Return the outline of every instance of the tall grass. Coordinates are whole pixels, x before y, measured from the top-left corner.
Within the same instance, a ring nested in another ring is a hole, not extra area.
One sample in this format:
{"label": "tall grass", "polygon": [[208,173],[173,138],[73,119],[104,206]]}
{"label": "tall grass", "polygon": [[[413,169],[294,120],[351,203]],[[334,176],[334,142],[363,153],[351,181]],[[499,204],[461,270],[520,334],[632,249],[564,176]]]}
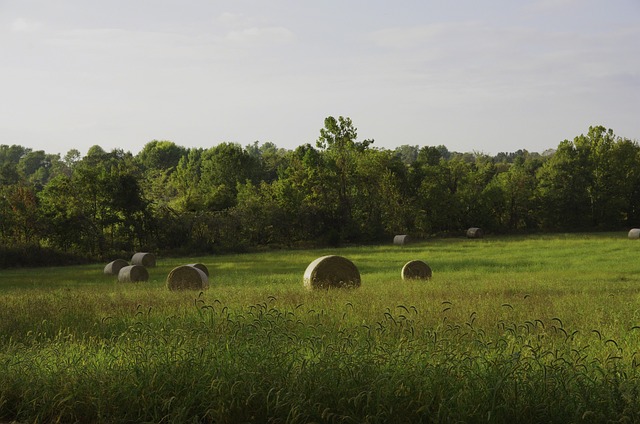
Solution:
{"label": "tall grass", "polygon": [[[1,272],[0,281],[0,421],[39,422],[289,422],[571,422],[640,421],[640,308],[639,265],[635,259],[639,244],[619,233],[473,239],[446,239],[405,246],[374,246],[316,251],[280,251],[254,254],[158,260],[159,267],[150,269],[150,282],[125,285],[102,275],[101,265]],[[301,281],[305,267],[318,256],[336,253],[350,258],[360,269],[363,285],[357,290],[306,291]],[[203,262],[210,268],[212,287],[204,292],[169,292],[163,285],[167,274],[176,264]],[[427,282],[401,280],[401,265],[414,258],[430,264],[435,276]]]}

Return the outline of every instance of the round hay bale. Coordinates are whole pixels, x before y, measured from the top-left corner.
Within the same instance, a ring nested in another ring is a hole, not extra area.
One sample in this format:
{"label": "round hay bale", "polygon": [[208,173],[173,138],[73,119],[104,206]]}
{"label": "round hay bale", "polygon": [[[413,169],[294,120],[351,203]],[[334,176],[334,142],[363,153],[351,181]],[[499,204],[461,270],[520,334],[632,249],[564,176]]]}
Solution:
{"label": "round hay bale", "polygon": [[175,268],[168,275],[166,283],[169,290],[175,291],[176,290],[200,290],[208,288],[209,284],[207,275],[201,270],[193,266],[187,265],[183,265]]}
{"label": "round hay bale", "polygon": [[205,273],[205,274],[208,278],[210,274],[209,273],[208,269],[204,264],[198,263],[195,263],[191,264],[186,265],[188,266],[194,267]]}
{"label": "round hay bale", "polygon": [[483,238],[484,234],[483,230],[480,228],[474,227],[472,227],[467,230],[466,236],[469,238]]}
{"label": "round hay bale", "polygon": [[146,281],[150,278],[147,270],[144,266],[138,265],[129,265],[121,268],[118,274],[118,282],[135,282]]}
{"label": "round hay bale", "polygon": [[407,235],[397,235],[394,237],[393,244],[396,245],[404,245],[409,243],[410,241],[410,237]]}
{"label": "round hay bale", "polygon": [[156,267],[156,258],[154,254],[146,252],[138,252],[133,255],[131,262],[134,265],[140,265],[146,267]]}
{"label": "round hay bale", "polygon": [[428,264],[422,261],[418,260],[413,260],[406,263],[403,267],[401,271],[401,276],[403,280],[412,279],[420,279],[424,280],[432,278],[432,271]]}
{"label": "round hay bale", "polygon": [[309,264],[304,273],[304,285],[309,289],[347,288],[356,288],[360,286],[361,282],[360,275],[357,267],[349,260],[343,257],[335,255],[331,255],[318,258]]}
{"label": "round hay bale", "polygon": [[640,228],[634,228],[629,231],[628,236],[629,239],[640,239]]}
{"label": "round hay bale", "polygon": [[107,264],[104,269],[104,274],[107,275],[118,275],[120,270],[124,267],[129,265],[130,264],[126,261],[122,259],[117,259]]}

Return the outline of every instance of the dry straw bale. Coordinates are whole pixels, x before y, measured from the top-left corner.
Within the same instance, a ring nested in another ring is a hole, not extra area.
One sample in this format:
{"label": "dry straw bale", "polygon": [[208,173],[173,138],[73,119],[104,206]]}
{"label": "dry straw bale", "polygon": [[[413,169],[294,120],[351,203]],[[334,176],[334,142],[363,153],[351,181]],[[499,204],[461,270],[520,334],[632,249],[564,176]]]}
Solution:
{"label": "dry straw bale", "polygon": [[629,231],[628,236],[629,239],[640,239],[640,229],[638,228],[634,228]]}
{"label": "dry straw bale", "polygon": [[469,238],[482,238],[484,235],[483,229],[475,227],[472,227],[467,230],[466,236]]}
{"label": "dry straw bale", "polygon": [[404,245],[409,243],[410,241],[410,237],[407,235],[397,235],[394,237],[393,244],[396,245]]}
{"label": "dry straw bale", "polygon": [[423,261],[417,260],[413,260],[406,263],[403,267],[401,272],[401,276],[403,280],[412,279],[422,279],[424,280],[432,278],[432,271],[428,264]]}
{"label": "dry straw bale", "polygon": [[205,273],[205,274],[208,278],[210,274],[209,273],[208,269],[204,264],[200,263],[194,263],[192,264],[188,264],[188,266],[194,267],[200,270]]}
{"label": "dry straw bale", "polygon": [[208,288],[209,284],[208,277],[202,270],[190,265],[184,265],[174,268],[168,275],[166,283],[169,290],[200,290]]}
{"label": "dry straw bale", "polygon": [[126,261],[122,259],[117,259],[107,264],[104,269],[104,274],[107,275],[118,275],[120,270],[124,267],[129,265],[130,264]]}
{"label": "dry straw bale", "polygon": [[121,268],[118,274],[118,282],[135,282],[146,281],[150,278],[147,270],[144,266],[140,265],[131,265]]}
{"label": "dry straw bale", "polygon": [[138,252],[133,255],[131,262],[134,265],[140,265],[146,267],[156,267],[156,258],[154,254],[146,252]]}
{"label": "dry straw bale", "polygon": [[309,264],[304,274],[304,285],[309,289],[346,288],[354,288],[359,287],[361,283],[360,274],[357,267],[349,260],[343,257],[335,255],[331,255],[318,258]]}

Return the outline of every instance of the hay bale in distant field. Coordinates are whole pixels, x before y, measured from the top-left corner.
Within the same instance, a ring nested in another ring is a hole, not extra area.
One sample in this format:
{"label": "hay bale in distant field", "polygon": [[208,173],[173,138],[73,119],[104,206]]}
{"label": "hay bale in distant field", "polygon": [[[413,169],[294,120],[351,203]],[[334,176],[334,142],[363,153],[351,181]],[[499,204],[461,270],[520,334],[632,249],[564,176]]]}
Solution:
{"label": "hay bale in distant field", "polygon": [[121,268],[118,274],[118,282],[135,282],[146,281],[150,278],[147,270],[144,266],[140,265],[129,265]]}
{"label": "hay bale in distant field", "polygon": [[634,228],[629,231],[628,236],[629,239],[640,239],[640,228]]}
{"label": "hay bale in distant field", "polygon": [[466,236],[469,238],[483,238],[484,234],[483,230],[480,228],[474,227],[472,227],[467,230]]}
{"label": "hay bale in distant field", "polygon": [[200,290],[208,288],[209,284],[207,275],[200,269],[190,265],[184,265],[174,268],[168,275],[166,283],[169,290]]}
{"label": "hay bale in distant field", "polygon": [[409,243],[410,241],[410,237],[407,235],[397,235],[394,237],[393,244],[396,245],[404,245]]}
{"label": "hay bale in distant field", "polygon": [[198,263],[195,263],[191,264],[186,265],[188,266],[194,267],[205,273],[205,274],[208,278],[210,274],[209,273],[208,269],[204,264]]}
{"label": "hay bale in distant field", "polygon": [[124,267],[129,265],[130,264],[126,261],[122,259],[117,259],[107,264],[104,269],[104,274],[107,275],[118,275],[120,270]]}
{"label": "hay bale in distant field", "polygon": [[359,287],[361,283],[360,274],[357,267],[349,260],[343,257],[335,255],[331,255],[318,258],[309,264],[304,273],[304,285],[309,289],[347,288],[355,288]]}
{"label": "hay bale in distant field", "polygon": [[432,276],[432,271],[428,264],[422,261],[418,260],[413,260],[406,263],[403,267],[401,272],[401,276],[403,280],[412,279],[430,279]]}
{"label": "hay bale in distant field", "polygon": [[146,252],[138,252],[133,255],[131,262],[134,265],[140,265],[148,268],[156,266],[156,258],[154,254]]}

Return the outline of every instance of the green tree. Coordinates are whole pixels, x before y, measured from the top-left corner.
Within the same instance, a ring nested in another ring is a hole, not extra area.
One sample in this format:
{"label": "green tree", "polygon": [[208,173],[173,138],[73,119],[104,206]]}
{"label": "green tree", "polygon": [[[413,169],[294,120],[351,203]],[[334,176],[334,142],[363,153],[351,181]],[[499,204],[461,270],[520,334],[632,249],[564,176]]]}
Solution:
{"label": "green tree", "polygon": [[99,148],[91,148],[89,154],[75,164],[72,175],[68,176],[62,174],[51,180],[44,188],[40,196],[44,215],[51,230],[48,237],[52,243],[63,249],[79,250],[97,257],[115,250],[130,251],[149,242],[146,236],[150,220],[138,181],[139,177],[132,155],[119,150],[108,153]]}
{"label": "green tree", "polygon": [[[192,148],[188,150],[188,154],[180,159],[174,173],[171,175],[170,182],[171,190],[164,190],[169,196],[162,202],[179,211],[190,211],[192,212],[204,210],[204,204],[202,192],[200,188],[201,171],[202,157],[203,149]],[[168,193],[173,190],[173,195]]]}
{"label": "green tree", "polygon": [[181,158],[185,157],[187,153],[186,149],[177,145],[170,141],[162,141],[154,140],[147,143],[136,157],[142,166],[144,170],[154,170],[171,171],[177,166]]}
{"label": "green tree", "polygon": [[257,180],[270,183],[274,181],[278,178],[278,173],[281,168],[287,164],[286,156],[288,150],[279,148],[274,143],[266,142],[260,145],[257,140],[253,144],[246,146],[245,151],[259,163],[259,170],[256,174]]}
{"label": "green tree", "polygon": [[0,186],[0,205],[2,209],[0,216],[3,220],[0,224],[1,238],[6,244],[23,245],[35,245],[39,244],[41,225],[39,209],[36,193],[32,185],[20,182],[15,184]]}
{"label": "green tree", "polygon": [[468,183],[469,175],[472,169],[472,164],[459,155],[449,160],[441,159],[435,166],[420,161],[421,165],[420,173],[422,177],[417,191],[416,202],[416,229],[418,233],[424,236],[442,232],[447,233],[460,231],[465,225],[469,207],[462,196]]}
{"label": "green tree", "polygon": [[516,159],[511,163],[509,163],[506,171],[498,173],[488,185],[488,190],[494,190],[499,197],[492,212],[498,220],[500,226],[499,231],[536,230],[537,224],[535,191],[537,186],[536,171],[541,165],[541,160],[531,158],[526,155]]}
{"label": "green tree", "polygon": [[240,224],[242,239],[249,245],[264,245],[287,242],[283,236],[287,235],[286,228],[291,219],[284,214],[270,184],[263,180],[258,186],[248,181],[238,186],[237,205],[231,210],[232,214],[236,215],[236,219]]}
{"label": "green tree", "polygon": [[488,230],[495,230],[501,227],[493,211],[495,204],[501,201],[499,193],[493,190],[489,185],[492,180],[497,173],[497,168],[492,158],[487,155],[477,153],[469,156],[464,155],[459,158],[469,164],[466,171],[466,177],[460,179],[461,183],[457,191],[457,196],[462,207],[462,221],[461,230],[471,227],[482,227]]}
{"label": "green tree", "polygon": [[320,131],[320,135],[316,143],[317,147],[322,150],[326,159],[327,175],[329,186],[335,188],[337,197],[333,226],[340,239],[345,240],[351,239],[357,230],[353,227],[352,216],[353,201],[351,193],[354,182],[354,169],[358,155],[366,151],[374,140],[365,140],[357,143],[357,131],[350,118],[345,118],[341,116],[337,119],[329,115],[324,121],[324,127]]}
{"label": "green tree", "polygon": [[621,207],[621,213],[620,217],[623,221],[622,225],[629,227],[637,226],[640,221],[640,147],[637,142],[634,142],[628,139],[618,139],[613,153],[616,170],[618,174],[617,186],[620,191],[617,196],[625,199],[620,201]]}
{"label": "green tree", "polygon": [[591,202],[589,196],[589,187],[591,183],[592,174],[589,159],[589,152],[578,148],[569,140],[565,140],[559,144],[556,151],[539,170],[537,175],[538,181],[536,196],[539,200],[539,209],[538,213],[543,230],[557,230],[588,229],[592,221],[590,213],[591,209]]}
{"label": "green tree", "polygon": [[574,143],[578,148],[588,151],[592,174],[588,191],[591,208],[592,226],[596,228],[607,229],[618,229],[624,224],[629,208],[629,193],[633,190],[630,184],[637,181],[638,167],[636,160],[638,148],[614,135],[613,130],[607,129],[602,126],[590,127],[588,133],[575,138]]}
{"label": "green tree", "polygon": [[41,189],[56,173],[62,172],[64,165],[60,160],[60,156],[56,154],[46,154],[43,150],[37,151],[30,151],[24,154],[20,159],[17,165],[17,170],[19,174],[23,179],[28,181],[35,185],[37,189]]}
{"label": "green tree", "polygon": [[0,145],[0,185],[10,185],[18,183],[21,178],[18,169],[18,164],[23,156],[30,152],[31,149],[16,145]]}
{"label": "green tree", "polygon": [[320,240],[326,243],[334,244],[339,242],[339,234],[335,227],[335,206],[337,202],[336,192],[328,176],[324,155],[308,143],[300,146],[286,155],[286,166],[281,167],[279,171],[279,178],[271,184],[273,196],[280,209],[288,218],[288,222],[283,229],[284,237],[292,243],[297,241]]}
{"label": "green tree", "polygon": [[361,240],[374,241],[389,237],[395,234],[410,232],[414,218],[414,207],[408,184],[408,174],[407,167],[395,151],[368,149],[356,156],[354,183],[352,187],[352,195],[354,200],[353,215],[354,223],[358,231],[357,235]]}
{"label": "green tree", "polygon": [[79,150],[75,149],[70,149],[65,155],[63,159],[64,162],[66,166],[70,169],[72,169],[77,162],[81,159],[81,154]]}
{"label": "green tree", "polygon": [[394,153],[399,157],[404,164],[409,165],[413,164],[418,158],[419,150],[420,150],[418,145],[401,145],[394,149]]}
{"label": "green tree", "polygon": [[591,228],[610,229],[618,228],[628,219],[629,213],[633,214],[632,199],[637,187],[637,146],[629,141],[617,138],[612,131],[600,126],[590,127],[587,134],[575,137],[573,141],[565,140],[561,142],[555,153],[539,170],[537,196],[540,201],[540,215],[544,229],[587,229]]}
{"label": "green tree", "polygon": [[72,182],[71,176],[59,175],[47,183],[39,195],[43,219],[48,230],[44,237],[48,244],[63,251],[75,251],[94,252],[95,236],[91,230],[91,223],[82,207],[82,196],[77,195],[78,189]]}
{"label": "green tree", "polygon": [[223,210],[236,205],[237,184],[248,181],[257,182],[257,172],[259,168],[257,159],[248,154],[238,143],[222,143],[217,146],[204,151],[201,158],[201,165],[200,190],[203,196],[206,207],[212,210]]}

